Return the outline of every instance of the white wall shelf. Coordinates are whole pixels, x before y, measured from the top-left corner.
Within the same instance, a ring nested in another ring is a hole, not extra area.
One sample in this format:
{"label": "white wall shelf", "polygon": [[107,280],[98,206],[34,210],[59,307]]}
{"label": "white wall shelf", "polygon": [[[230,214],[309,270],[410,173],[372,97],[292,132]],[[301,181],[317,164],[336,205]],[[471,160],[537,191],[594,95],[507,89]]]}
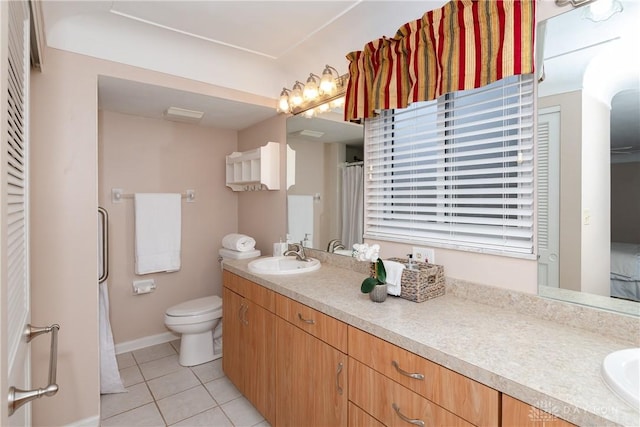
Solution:
{"label": "white wall shelf", "polygon": [[269,142],[265,145],[250,151],[240,152],[234,152],[226,157],[226,185],[234,191],[280,190],[280,164],[279,143],[273,142]]}

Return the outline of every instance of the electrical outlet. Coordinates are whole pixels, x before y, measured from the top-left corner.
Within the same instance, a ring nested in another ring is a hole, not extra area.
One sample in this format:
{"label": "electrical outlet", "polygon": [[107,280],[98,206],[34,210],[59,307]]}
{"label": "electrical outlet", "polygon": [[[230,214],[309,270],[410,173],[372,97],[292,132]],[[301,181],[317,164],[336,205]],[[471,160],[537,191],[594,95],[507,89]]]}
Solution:
{"label": "electrical outlet", "polygon": [[412,253],[414,261],[423,262],[427,262],[431,264],[435,263],[435,254],[434,249],[430,248],[417,247],[413,247]]}

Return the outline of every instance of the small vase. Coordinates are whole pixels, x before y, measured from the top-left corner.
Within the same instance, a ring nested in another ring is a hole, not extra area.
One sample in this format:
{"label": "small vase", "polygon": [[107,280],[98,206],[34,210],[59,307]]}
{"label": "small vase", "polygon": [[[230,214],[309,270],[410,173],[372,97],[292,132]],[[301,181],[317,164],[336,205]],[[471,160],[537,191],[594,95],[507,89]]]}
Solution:
{"label": "small vase", "polygon": [[385,301],[387,296],[387,287],[386,283],[384,284],[376,285],[373,289],[369,294],[370,298],[372,301],[380,303]]}

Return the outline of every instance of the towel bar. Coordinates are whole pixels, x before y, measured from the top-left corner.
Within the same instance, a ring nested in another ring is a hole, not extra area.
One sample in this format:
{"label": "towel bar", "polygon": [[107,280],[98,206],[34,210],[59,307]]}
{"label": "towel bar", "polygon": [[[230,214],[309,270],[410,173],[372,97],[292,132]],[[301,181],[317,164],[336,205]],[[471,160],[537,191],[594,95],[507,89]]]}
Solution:
{"label": "towel bar", "polygon": [[[122,189],[118,188],[112,188],[111,195],[112,193],[112,203],[122,203],[123,199],[132,199],[134,196],[134,194],[130,193],[125,194]],[[185,193],[181,193],[181,198],[186,200],[188,202],[195,202],[195,190],[189,189]]]}

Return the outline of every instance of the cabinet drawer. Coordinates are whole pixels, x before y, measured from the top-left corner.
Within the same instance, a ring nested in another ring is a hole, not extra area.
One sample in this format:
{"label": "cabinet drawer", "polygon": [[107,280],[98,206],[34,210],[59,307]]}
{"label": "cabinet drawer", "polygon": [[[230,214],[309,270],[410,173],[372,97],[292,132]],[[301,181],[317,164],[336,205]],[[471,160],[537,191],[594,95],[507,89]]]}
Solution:
{"label": "cabinet drawer", "polygon": [[349,327],[348,337],[349,355],[433,402],[454,413],[475,425],[490,426],[497,426],[499,422],[499,393],[495,390],[392,344],[353,327]]}
{"label": "cabinet drawer", "polygon": [[351,402],[349,402],[348,411],[348,427],[384,427],[384,425],[373,417]]}
{"label": "cabinet drawer", "polygon": [[275,312],[275,294],[273,291],[242,277],[223,269],[223,282],[224,286],[240,295],[272,312]]}
{"label": "cabinet drawer", "polygon": [[387,426],[405,427],[411,423],[416,424],[422,422],[425,427],[436,426],[457,426],[471,427],[470,423],[433,403],[423,397],[350,357],[348,373],[349,379],[348,389],[350,401]]}
{"label": "cabinet drawer", "polygon": [[347,354],[347,325],[340,321],[303,304],[297,302],[287,297],[277,294],[276,297],[276,314],[301,329],[325,342],[343,352]]}

